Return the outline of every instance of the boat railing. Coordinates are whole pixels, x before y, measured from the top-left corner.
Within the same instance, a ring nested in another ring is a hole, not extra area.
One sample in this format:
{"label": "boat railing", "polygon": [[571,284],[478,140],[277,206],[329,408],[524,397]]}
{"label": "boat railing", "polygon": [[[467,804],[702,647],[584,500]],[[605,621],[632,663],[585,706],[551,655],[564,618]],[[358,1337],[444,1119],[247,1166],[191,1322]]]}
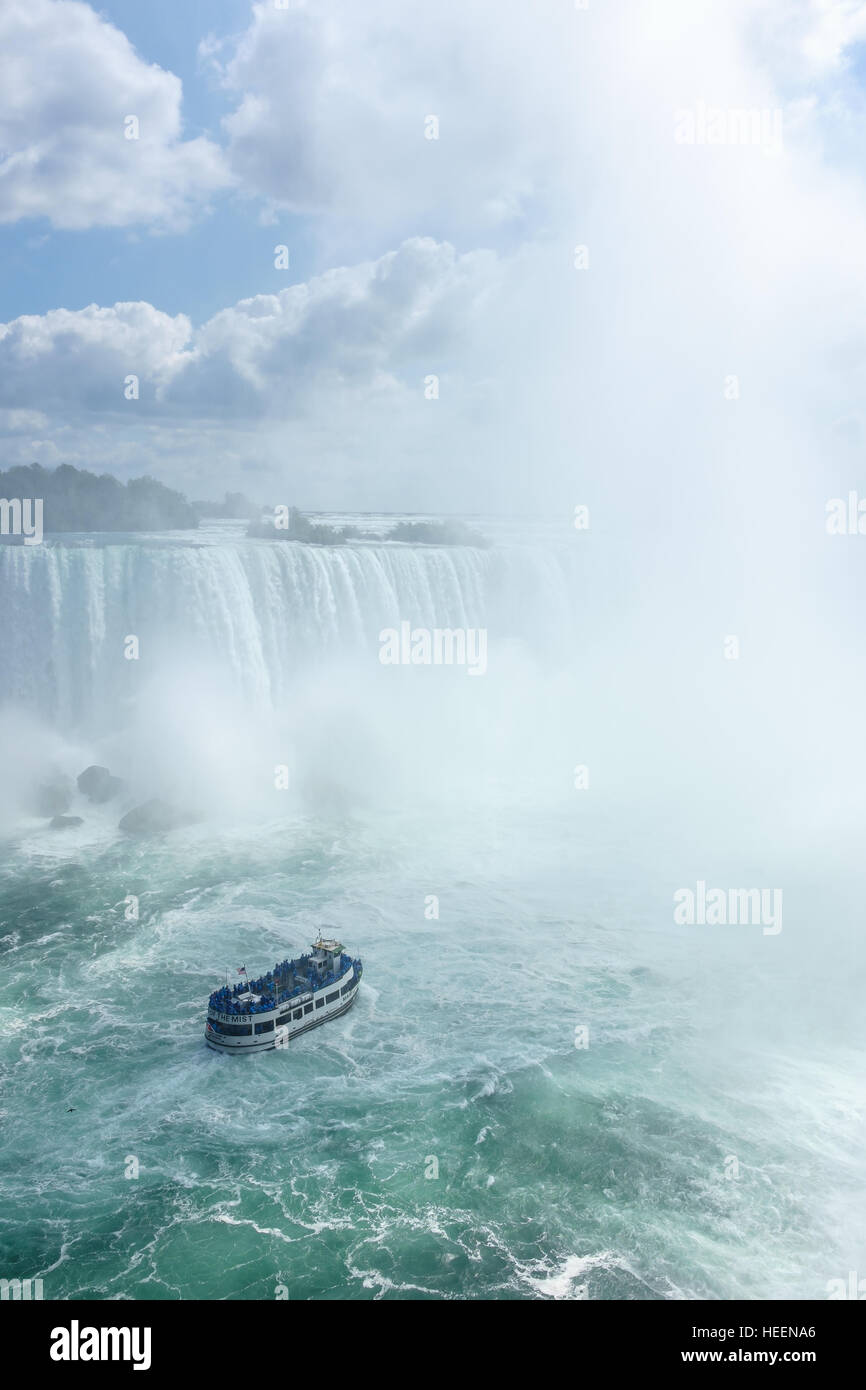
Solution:
{"label": "boat railing", "polygon": [[262,996],[258,1002],[241,1006],[237,996],[233,991],[217,990],[209,998],[209,1008],[233,1017],[249,1017],[256,1014],[271,1012],[282,1005],[304,995],[311,995],[340,981],[351,971],[360,968],[360,961],[353,960],[345,954],[341,957],[339,973],[329,972],[327,976],[310,980],[306,983],[296,985],[292,990],[282,991],[279,995],[267,994],[267,977],[260,981],[253,981],[246,987],[253,992],[260,992]]}

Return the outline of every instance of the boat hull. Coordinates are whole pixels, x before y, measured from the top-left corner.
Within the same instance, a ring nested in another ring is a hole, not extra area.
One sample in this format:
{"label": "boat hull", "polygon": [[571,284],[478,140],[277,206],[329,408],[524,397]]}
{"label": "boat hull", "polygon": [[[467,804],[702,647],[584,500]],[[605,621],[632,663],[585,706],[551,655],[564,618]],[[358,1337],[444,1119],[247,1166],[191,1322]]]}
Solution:
{"label": "boat hull", "polygon": [[351,988],[344,997],[330,1005],[324,1004],[320,1013],[315,1007],[309,1018],[293,1019],[282,1026],[276,1025],[273,1030],[263,1035],[238,1038],[228,1038],[214,1031],[208,1022],[205,1035],[206,1044],[211,1050],[224,1054],[239,1056],[267,1051],[284,1049],[305,1033],[347,1013],[354,1003],[360,987],[361,975],[359,970]]}

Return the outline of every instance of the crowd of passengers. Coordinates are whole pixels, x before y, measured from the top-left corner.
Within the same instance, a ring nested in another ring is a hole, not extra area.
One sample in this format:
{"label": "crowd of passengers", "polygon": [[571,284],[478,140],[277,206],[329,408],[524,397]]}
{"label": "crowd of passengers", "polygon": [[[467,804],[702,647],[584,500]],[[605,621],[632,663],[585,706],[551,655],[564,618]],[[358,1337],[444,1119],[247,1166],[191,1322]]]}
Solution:
{"label": "crowd of passengers", "polygon": [[[277,1005],[310,989],[332,984],[352,962],[345,952],[340,958],[339,973],[330,972],[324,976],[305,971],[305,963],[312,960],[312,953],[307,953],[294,961],[284,960],[257,980],[239,982],[233,986],[226,985],[210,995],[210,1006],[228,1014],[248,1014],[273,1010]],[[258,1003],[246,1001],[238,1002],[238,997],[248,991],[261,996]],[[286,988],[291,982],[292,988]]]}

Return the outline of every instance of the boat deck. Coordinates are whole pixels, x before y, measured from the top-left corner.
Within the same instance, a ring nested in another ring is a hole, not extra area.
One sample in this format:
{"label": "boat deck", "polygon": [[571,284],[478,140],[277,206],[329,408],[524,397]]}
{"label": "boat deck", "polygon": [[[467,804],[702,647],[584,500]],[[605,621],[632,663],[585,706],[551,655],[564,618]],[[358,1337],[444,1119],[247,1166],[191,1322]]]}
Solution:
{"label": "boat deck", "polygon": [[241,982],[233,987],[227,985],[211,994],[209,1002],[210,1008],[224,1014],[245,1016],[272,1011],[279,1006],[300,996],[331,986],[359,964],[343,952],[335,963],[335,970],[323,970],[313,953],[279,963],[265,975],[255,980]]}

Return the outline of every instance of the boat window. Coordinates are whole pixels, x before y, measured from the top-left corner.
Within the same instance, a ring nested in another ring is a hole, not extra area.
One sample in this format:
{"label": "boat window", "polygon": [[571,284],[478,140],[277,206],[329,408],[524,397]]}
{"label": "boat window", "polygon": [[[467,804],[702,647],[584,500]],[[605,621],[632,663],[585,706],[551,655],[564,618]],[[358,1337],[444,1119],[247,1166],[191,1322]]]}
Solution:
{"label": "boat window", "polygon": [[339,998],[339,991],[334,991],[334,992],[326,996],[326,1003],[330,1003],[333,1002]]}
{"label": "boat window", "polygon": [[304,1006],[304,1010],[303,1011],[305,1015],[313,1010],[313,1003],[309,1003]]}
{"label": "boat window", "polygon": [[235,1036],[248,1036],[252,1034],[252,1025],[229,1024],[223,1023],[220,1026],[220,1033]]}
{"label": "boat window", "polygon": [[303,1009],[300,1008],[293,1011],[293,1019],[297,1020],[301,1018],[303,1014]]}
{"label": "boat window", "polygon": [[323,1007],[324,1003],[325,1002],[323,998],[320,998],[315,1001],[316,1009]]}
{"label": "boat window", "polygon": [[255,1024],[255,1030],[256,1034],[266,1033],[274,1030],[274,1024],[273,1020],[268,1021]]}

